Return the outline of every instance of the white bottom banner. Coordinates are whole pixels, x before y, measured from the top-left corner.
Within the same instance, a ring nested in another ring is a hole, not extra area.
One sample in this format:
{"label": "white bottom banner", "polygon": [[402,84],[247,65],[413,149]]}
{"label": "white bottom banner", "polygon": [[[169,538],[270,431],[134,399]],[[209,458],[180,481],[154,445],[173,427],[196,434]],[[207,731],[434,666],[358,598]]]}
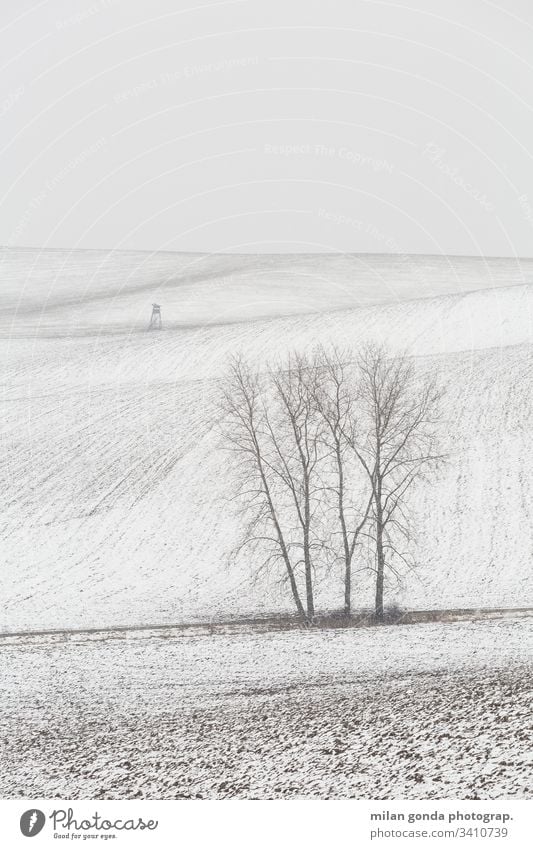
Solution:
{"label": "white bottom banner", "polygon": [[111,801],[1,800],[2,847],[28,846],[28,840],[35,838],[35,848],[70,844],[126,847],[193,847],[199,849],[216,846],[240,849],[304,846],[310,849],[341,845],[345,847],[395,847],[460,846],[508,849],[530,845],[533,822],[532,801],[307,801]]}

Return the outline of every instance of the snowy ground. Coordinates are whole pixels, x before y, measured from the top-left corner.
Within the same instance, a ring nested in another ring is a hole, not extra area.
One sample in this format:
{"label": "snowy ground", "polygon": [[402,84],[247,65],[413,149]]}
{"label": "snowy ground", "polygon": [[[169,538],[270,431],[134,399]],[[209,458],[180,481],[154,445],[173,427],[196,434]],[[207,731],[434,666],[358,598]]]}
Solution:
{"label": "snowy ground", "polygon": [[531,662],[533,619],[511,619],[489,622],[396,626],[343,631],[330,630],[224,636],[187,637],[170,631],[71,638],[60,645],[52,639],[14,640],[0,643],[3,678],[0,723],[2,729],[0,797],[123,798],[300,798],[523,798],[531,794],[531,765],[526,763],[527,742],[531,739]]}
{"label": "snowy ground", "polygon": [[[2,548],[0,631],[168,624],[285,611],[289,602],[264,581],[253,581],[249,563],[227,563],[226,556],[237,540],[238,523],[228,512],[227,462],[213,427],[219,381],[229,354],[241,351],[258,364],[289,349],[333,342],[348,347],[370,340],[409,350],[422,366],[436,369],[448,391],[443,433],[451,454],[437,486],[418,495],[412,506],[418,537],[418,572],[399,587],[387,586],[387,599],[411,608],[533,608],[531,580],[533,452],[533,261],[434,257],[297,256],[257,257],[12,250],[1,253],[3,282],[0,297],[0,541]],[[511,616],[501,620],[356,629],[201,635],[175,629],[1,639],[0,797],[118,798],[231,797],[507,798],[531,795],[525,758],[531,710],[527,671],[532,652],[533,618]],[[163,333],[144,333],[153,299],[163,304]],[[326,609],[341,605],[341,580],[332,592],[319,586],[317,604]],[[370,583],[356,578],[354,607],[371,603]]]}
{"label": "snowy ground", "polygon": [[0,294],[0,337],[9,338],[34,336],[61,337],[115,333],[129,334],[145,329],[153,300],[162,302],[165,326],[175,330],[291,316],[351,309],[369,305],[397,303],[414,299],[460,294],[472,291],[518,286],[533,282],[533,259],[375,254],[195,254],[164,252],[98,251],[0,248],[1,289]]}
{"label": "snowy ground", "polygon": [[[228,512],[227,456],[221,453],[212,425],[220,376],[230,354],[240,350],[259,363],[292,347],[305,348],[322,341],[348,346],[370,340],[408,348],[423,363],[438,370],[448,390],[444,434],[451,448],[450,461],[437,485],[415,503],[419,569],[401,588],[388,587],[387,597],[409,608],[533,607],[531,584],[533,437],[533,261],[471,258],[309,255],[261,257],[8,250],[3,252],[0,300],[0,536],[3,564],[0,574],[0,631],[198,621],[211,617],[283,611],[289,602],[266,581],[253,582],[248,564],[227,562],[227,555],[236,543],[239,525]],[[163,304],[164,332],[143,333],[154,298]],[[319,592],[321,606],[336,607],[343,603],[340,579],[327,597]],[[371,604],[369,581],[354,588],[354,606]]]}

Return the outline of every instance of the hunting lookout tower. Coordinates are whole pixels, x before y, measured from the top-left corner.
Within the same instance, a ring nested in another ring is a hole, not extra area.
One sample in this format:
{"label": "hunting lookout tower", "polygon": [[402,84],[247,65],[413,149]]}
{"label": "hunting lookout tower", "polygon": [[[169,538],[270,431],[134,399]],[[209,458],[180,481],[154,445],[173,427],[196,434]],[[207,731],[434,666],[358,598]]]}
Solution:
{"label": "hunting lookout tower", "polygon": [[153,302],[152,307],[152,312],[149,326],[147,330],[162,330],[162,325],[161,308],[159,304]]}

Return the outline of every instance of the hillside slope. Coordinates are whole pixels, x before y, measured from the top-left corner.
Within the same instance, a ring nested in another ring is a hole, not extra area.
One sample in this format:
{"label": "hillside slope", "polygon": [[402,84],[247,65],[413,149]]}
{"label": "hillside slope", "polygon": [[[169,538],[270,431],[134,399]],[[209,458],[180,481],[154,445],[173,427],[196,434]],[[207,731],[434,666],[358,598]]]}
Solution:
{"label": "hillside slope", "polygon": [[[155,334],[136,332],[135,321],[159,293],[135,275],[106,296],[103,277],[91,291],[86,252],[79,258],[78,275],[62,276],[57,292],[42,268],[42,284],[52,289],[40,303],[34,276],[22,300],[16,297],[15,276],[22,286],[27,251],[10,260],[18,269],[4,291],[0,321],[2,364],[2,434],[0,506],[3,566],[0,578],[0,630],[188,621],[216,616],[284,609],[287,601],[268,585],[252,581],[249,568],[225,563],[238,529],[227,508],[226,457],[220,452],[212,422],[219,378],[229,353],[239,350],[258,361],[324,340],[355,346],[366,340],[385,341],[394,348],[406,348],[438,369],[447,388],[447,414],[452,456],[437,486],[416,501],[419,572],[390,594],[411,607],[516,606],[533,605],[530,583],[533,542],[531,497],[533,417],[531,409],[533,289],[515,280],[516,262],[508,261],[505,287],[505,260],[498,260],[498,284],[467,293],[443,272],[434,297],[413,298],[415,283],[403,299],[384,271],[391,258],[366,259],[374,275],[373,303],[353,309],[354,300],[371,301],[364,282],[350,290],[351,309],[335,301],[333,311],[306,314],[309,302],[287,307],[289,276],[279,293],[278,316],[264,316],[265,288],[255,281],[252,259],[246,258],[250,315],[233,313],[231,321],[217,324],[216,309],[204,296],[208,281],[190,282],[191,321]],[[326,290],[331,294],[347,283],[332,259]],[[435,258],[416,258],[431,293]],[[479,261],[462,260],[464,279],[479,279]],[[244,300],[229,280],[226,291],[235,311]],[[362,584],[356,590],[355,605],[370,602],[369,588]],[[76,303],[82,277],[95,298]],[[338,596],[322,592],[322,605],[339,605]],[[210,260],[216,269],[243,259]],[[308,278],[317,272],[314,258],[307,257]],[[219,269],[216,276],[221,299],[225,286]],[[170,254],[159,259],[170,275]],[[293,258],[303,276],[304,259]],[[326,277],[327,259],[317,263]],[[531,265],[522,260],[522,276]],[[62,261],[76,264],[70,254]],[[177,255],[175,267],[186,261]]]}
{"label": "hillside slope", "polygon": [[153,253],[110,251],[71,251],[0,248],[0,271],[2,282],[0,297],[1,333],[20,336],[30,333],[64,336],[145,330],[154,300],[162,303],[165,327],[179,329],[343,309],[533,283],[533,260],[434,256],[345,254],[254,255]]}

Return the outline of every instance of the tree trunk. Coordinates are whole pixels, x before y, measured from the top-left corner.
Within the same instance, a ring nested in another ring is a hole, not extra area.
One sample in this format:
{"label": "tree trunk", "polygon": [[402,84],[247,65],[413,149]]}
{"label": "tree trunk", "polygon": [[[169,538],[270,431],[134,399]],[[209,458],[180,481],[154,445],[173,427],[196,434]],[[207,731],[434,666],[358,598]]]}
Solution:
{"label": "tree trunk", "polygon": [[258,443],[254,435],[254,444],[256,451],[256,458],[264,490],[269,508],[271,519],[275,527],[278,540],[284,562],[286,567],[291,589],[298,613],[302,618],[306,617],[305,610],[302,603],[298,589],[293,569],[281,527],[279,523],[266,476]]}
{"label": "tree trunk", "polygon": [[307,612],[308,618],[312,618],[315,612],[314,607],[314,603],[312,579],[312,569],[309,546],[309,530],[304,530],[304,551],[305,573],[306,596],[307,604]]}
{"label": "tree trunk", "polygon": [[288,566],[288,572],[291,589],[296,606],[298,614],[303,618],[305,618],[305,610],[302,604],[296,583],[294,573],[292,567]]}
{"label": "tree trunk", "polygon": [[383,520],[382,485],[382,479],[379,470],[381,458],[380,445],[378,441],[378,448],[376,461],[377,473],[375,482],[374,495],[376,518],[376,554],[377,564],[376,583],[375,606],[375,618],[378,623],[384,622],[384,608],[383,604],[385,559],[384,557],[383,538],[384,525]]}
{"label": "tree trunk", "polygon": [[345,517],[344,504],[344,476],[343,463],[339,440],[336,439],[335,450],[336,448],[336,456],[338,480],[338,511],[342,534],[345,563],[344,600],[344,612],[347,617],[351,612],[351,554]]}
{"label": "tree trunk", "polygon": [[274,523],[279,543],[289,579],[291,589],[298,613],[302,618],[306,618],[306,614],[300,596],[297,585],[293,568],[289,556],[281,528],[277,519],[277,516],[269,493],[268,500],[270,506],[272,519]]}
{"label": "tree trunk", "polygon": [[384,568],[383,527],[381,503],[377,509],[376,526],[376,544],[377,566],[376,583],[375,606],[375,615],[376,621],[382,623],[384,620],[384,605],[383,601],[384,589]]}
{"label": "tree trunk", "polygon": [[351,612],[351,563],[347,560],[345,571],[345,591],[344,608],[344,612],[346,616],[350,616]]}

